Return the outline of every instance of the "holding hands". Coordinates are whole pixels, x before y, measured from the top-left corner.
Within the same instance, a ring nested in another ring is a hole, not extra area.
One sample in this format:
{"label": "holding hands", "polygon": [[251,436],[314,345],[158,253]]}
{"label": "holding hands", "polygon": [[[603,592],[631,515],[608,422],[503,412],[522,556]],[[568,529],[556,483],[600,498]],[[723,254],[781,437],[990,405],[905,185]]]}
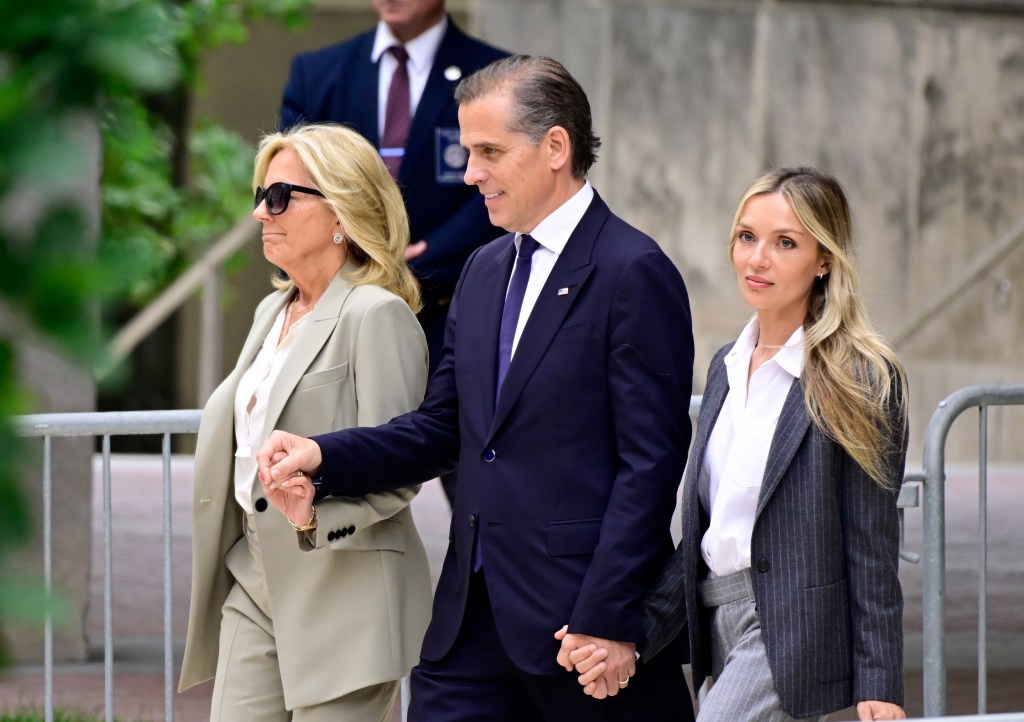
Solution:
{"label": "holding hands", "polygon": [[870,700],[857,703],[856,710],[858,715],[858,719],[862,721],[898,719],[906,719],[906,715],[903,709],[898,705],[888,702],[873,700]]}
{"label": "holding hands", "polygon": [[579,681],[586,695],[599,699],[614,696],[627,687],[631,678],[636,672],[636,643],[602,639],[583,634],[570,634],[567,624],[555,633],[554,637],[562,642],[557,658],[558,663],[568,671],[576,670],[579,674]]}
{"label": "holding hands", "polygon": [[269,502],[286,516],[293,525],[301,527],[306,525],[312,517],[313,501],[316,490],[308,476],[318,470],[322,462],[320,447],[310,439],[279,431],[274,431],[257,453],[258,477]]}

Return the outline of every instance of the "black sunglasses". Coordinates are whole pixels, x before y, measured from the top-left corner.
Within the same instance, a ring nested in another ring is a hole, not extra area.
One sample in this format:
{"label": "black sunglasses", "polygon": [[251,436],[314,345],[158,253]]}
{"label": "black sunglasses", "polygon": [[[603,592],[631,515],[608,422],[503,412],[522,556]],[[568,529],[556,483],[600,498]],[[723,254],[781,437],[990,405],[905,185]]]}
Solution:
{"label": "black sunglasses", "polygon": [[284,213],[288,207],[292,192],[300,192],[324,197],[323,193],[319,190],[283,182],[275,182],[265,189],[261,186],[257,187],[255,194],[254,208],[259,206],[265,199],[267,212],[271,215],[278,215]]}

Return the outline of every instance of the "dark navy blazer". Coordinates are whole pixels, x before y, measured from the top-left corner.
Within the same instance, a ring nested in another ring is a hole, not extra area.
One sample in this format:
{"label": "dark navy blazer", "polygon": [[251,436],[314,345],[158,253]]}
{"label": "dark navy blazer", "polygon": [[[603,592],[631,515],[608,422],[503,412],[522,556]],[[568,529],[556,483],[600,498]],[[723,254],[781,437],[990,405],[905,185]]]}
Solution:
{"label": "dark navy blazer", "polygon": [[614,640],[642,641],[642,595],[673,550],[669,527],[689,442],[693,344],[687,291],[677,269],[654,241],[613,215],[596,195],[551,271],[525,327],[498,399],[495,392],[499,321],[515,252],[512,233],[478,250],[466,264],[449,313],[444,353],[421,408],[378,428],[346,430],[314,438],[323,450],[322,490],[356,496],[425,481],[458,463],[459,483],[453,509],[450,543],[435,595],[433,613],[421,655],[429,661],[442,658],[454,642],[465,612],[475,536],[483,543],[487,586],[496,625],[506,651],[516,666],[532,674],[557,674],[555,630],[568,622],[571,630]]}
{"label": "dark navy blazer", "polygon": [[[463,183],[464,158],[461,171],[453,173],[451,166],[444,166],[446,180],[438,181],[438,164],[444,161],[444,151],[458,144],[458,109],[453,93],[459,79],[508,54],[462,33],[449,16],[447,29],[440,45],[411,125],[398,181],[404,195],[410,220],[411,241],[427,240],[428,250],[410,264],[421,283],[426,311],[439,303],[447,305],[466,259],[473,250],[504,232],[490,224],[479,190]],[[294,57],[280,112],[280,127],[284,130],[300,122],[336,122],[349,125],[379,148],[378,117],[378,65],[370,60],[376,32],[370,31],[342,43]]]}
{"label": "dark navy blazer", "polygon": [[[824,715],[867,699],[903,704],[903,665],[902,592],[897,574],[899,531],[895,491],[882,489],[842,449],[811,422],[798,378],[786,398],[770,448],[751,537],[751,570],[756,603],[775,687],[788,714],[800,718]],[[699,547],[710,520],[700,501],[698,485],[708,441],[729,390],[724,358],[731,344],[720,349],[710,365],[692,452],[684,481],[682,508],[682,541],[645,601],[647,646],[641,652],[651,657],[688,626],[694,688],[698,689],[711,671],[710,613],[697,600],[697,583],[709,574]],[[907,443],[906,422],[894,402],[892,424],[898,435],[887,458],[887,476],[897,488],[902,482]]]}

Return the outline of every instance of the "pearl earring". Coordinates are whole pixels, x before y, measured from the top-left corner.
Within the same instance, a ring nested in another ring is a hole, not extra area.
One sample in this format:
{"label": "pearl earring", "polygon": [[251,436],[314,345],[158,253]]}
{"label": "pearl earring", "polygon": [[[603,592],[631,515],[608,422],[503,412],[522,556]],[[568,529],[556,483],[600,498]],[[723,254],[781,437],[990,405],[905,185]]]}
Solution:
{"label": "pearl earring", "polygon": [[345,236],[340,232],[336,232],[333,236],[333,243],[337,245],[341,245],[345,240]]}

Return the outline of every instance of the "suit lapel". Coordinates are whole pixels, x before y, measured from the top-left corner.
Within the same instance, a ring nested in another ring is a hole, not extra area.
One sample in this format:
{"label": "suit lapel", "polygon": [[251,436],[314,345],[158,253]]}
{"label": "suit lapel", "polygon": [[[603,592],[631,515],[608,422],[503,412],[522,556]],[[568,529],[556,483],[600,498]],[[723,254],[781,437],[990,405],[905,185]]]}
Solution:
{"label": "suit lapel", "polygon": [[436,54],[428,76],[427,82],[414,115],[407,140],[400,172],[400,180],[408,186],[410,180],[404,176],[414,167],[419,156],[433,148],[433,134],[439,118],[447,105],[454,103],[454,89],[461,77],[451,80],[445,77],[445,71],[452,66],[462,69],[459,64],[464,36],[449,17],[447,29]]}
{"label": "suit lapel", "polygon": [[288,356],[287,361],[281,369],[270,390],[265,422],[261,437],[261,442],[275,427],[285,404],[291,396],[295,387],[335,329],[345,301],[354,287],[342,276],[349,268],[347,263],[346,268],[334,278],[312,312],[304,327],[300,329]]}
{"label": "suit lapel", "polygon": [[379,88],[379,65],[371,60],[374,39],[374,35],[371,31],[366,36],[363,48],[355,54],[355,66],[345,80],[350,83],[350,99],[348,112],[338,117],[350,117],[352,125],[375,147],[379,146],[378,94]]}
{"label": "suit lapel", "polygon": [[293,294],[289,292],[279,294],[271,299],[260,317],[254,320],[253,326],[244,344],[232,376],[238,376],[248,368],[262,346],[278,315],[289,300]]}
{"label": "suit lapel", "polygon": [[[568,240],[540,293],[525,326],[498,397],[490,432],[492,434],[498,429],[544,355],[549,345],[581,291],[593,269],[592,256],[597,237],[611,212],[595,192],[594,199]],[[500,310],[496,327],[500,327]],[[498,342],[495,334],[495,348]]]}
{"label": "suit lapel", "polygon": [[794,379],[780,414],[776,429],[771,442],[757,507],[756,515],[759,515],[784,474],[791,464],[795,455],[801,444],[810,425],[810,418],[805,405],[802,386],[799,379]]}
{"label": "suit lapel", "polygon": [[684,483],[684,497],[688,500],[683,506],[684,513],[683,528],[699,535],[703,533],[697,517],[700,506],[700,495],[703,490],[699,488],[702,466],[708,442],[729,390],[728,378],[723,360],[729,349],[723,349],[717,360],[711,367],[703,395],[698,417],[697,429],[686,469]]}

